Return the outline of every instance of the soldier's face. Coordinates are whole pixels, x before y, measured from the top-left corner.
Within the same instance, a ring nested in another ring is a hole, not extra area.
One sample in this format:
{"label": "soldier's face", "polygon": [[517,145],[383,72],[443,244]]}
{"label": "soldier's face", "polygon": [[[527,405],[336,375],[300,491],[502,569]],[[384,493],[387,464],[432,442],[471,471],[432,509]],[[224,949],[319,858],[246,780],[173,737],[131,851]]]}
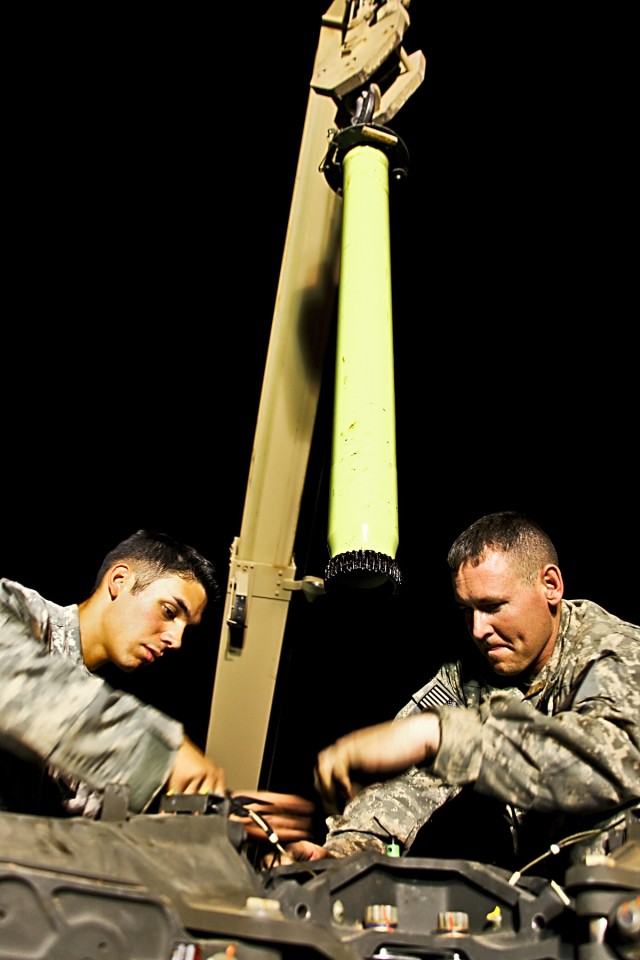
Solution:
{"label": "soldier's face", "polygon": [[558,619],[549,603],[543,576],[534,584],[523,583],[503,553],[490,551],[482,563],[475,567],[465,563],[453,579],[454,595],[464,614],[467,627],[475,644],[494,672],[501,676],[513,676],[525,673],[530,678],[536,675],[549,658],[554,647],[558,628]]}
{"label": "soldier's face", "polygon": [[107,628],[104,642],[108,659],[124,670],[130,671],[144,664],[152,664],[169,650],[180,648],[185,628],[199,623],[207,603],[206,592],[200,583],[173,575],[158,579],[138,593],[132,593],[131,588],[135,579],[133,573],[120,583],[117,595],[110,604],[106,624]]}

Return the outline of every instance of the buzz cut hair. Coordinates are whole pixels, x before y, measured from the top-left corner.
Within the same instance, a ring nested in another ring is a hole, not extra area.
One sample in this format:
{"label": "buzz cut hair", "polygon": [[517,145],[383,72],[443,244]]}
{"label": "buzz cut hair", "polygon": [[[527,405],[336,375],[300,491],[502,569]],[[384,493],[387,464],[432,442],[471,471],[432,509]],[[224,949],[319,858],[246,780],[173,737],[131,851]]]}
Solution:
{"label": "buzz cut hair", "polygon": [[509,555],[511,561],[523,580],[529,583],[534,582],[541,568],[547,564],[558,564],[557,550],[549,536],[538,523],[523,513],[511,510],[491,513],[479,518],[458,536],[448,551],[447,562],[452,574],[456,575],[465,562],[476,568],[482,562],[489,551],[495,551]]}
{"label": "buzz cut hair", "polygon": [[93,589],[97,589],[108,571],[116,564],[122,562],[129,562],[135,565],[135,579],[131,592],[138,593],[160,578],[171,575],[176,575],[185,579],[199,582],[203,587],[210,601],[220,600],[221,592],[214,565],[196,549],[163,532],[141,529],[119,543],[107,553],[98,571]]}

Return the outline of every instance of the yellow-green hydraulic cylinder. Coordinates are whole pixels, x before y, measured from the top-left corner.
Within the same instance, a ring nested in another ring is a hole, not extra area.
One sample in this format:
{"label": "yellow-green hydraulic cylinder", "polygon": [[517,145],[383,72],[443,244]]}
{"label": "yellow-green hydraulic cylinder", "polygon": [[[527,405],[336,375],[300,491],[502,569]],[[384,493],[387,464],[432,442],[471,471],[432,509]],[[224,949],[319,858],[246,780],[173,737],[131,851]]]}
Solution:
{"label": "yellow-green hydraulic cylinder", "polygon": [[389,202],[390,165],[388,151],[366,141],[389,137],[388,132],[366,127],[362,138],[341,157],[343,204],[342,238],[335,369],[334,406],[328,540],[331,559],[325,578],[328,589],[334,577],[350,586],[371,588],[390,582],[395,590],[399,579],[395,558],[399,540],[396,447],[396,431]]}

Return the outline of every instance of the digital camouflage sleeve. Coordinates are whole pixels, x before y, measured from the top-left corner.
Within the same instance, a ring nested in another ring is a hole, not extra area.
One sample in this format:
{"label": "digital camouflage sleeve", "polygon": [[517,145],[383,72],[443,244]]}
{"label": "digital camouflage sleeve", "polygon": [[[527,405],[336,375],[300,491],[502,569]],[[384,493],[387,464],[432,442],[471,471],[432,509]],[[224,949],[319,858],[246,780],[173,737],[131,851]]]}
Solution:
{"label": "digital camouflage sleeve", "polygon": [[515,808],[517,822],[531,835],[538,830],[540,843],[549,844],[548,828],[552,820],[566,836],[586,822],[609,821],[617,811],[640,800],[640,627],[620,620],[590,600],[563,601],[560,635],[553,654],[526,694],[514,687],[499,689],[485,676],[466,677],[462,663],[447,663],[396,716],[401,717],[425,708],[440,714],[442,743],[432,765],[413,769],[385,782],[368,786],[346,805],[343,815],[328,818],[327,850],[342,857],[365,847],[384,851],[388,837],[394,835],[408,850],[417,833],[439,807],[465,787]]}
{"label": "digital camouflage sleeve", "polygon": [[[167,780],[183,738],[182,725],[130,695],[113,690],[101,679],[82,671],[69,659],[50,655],[48,648],[37,639],[42,628],[33,609],[25,608],[16,592],[8,589],[0,580],[0,748],[18,756],[57,768],[66,777],[83,781],[94,789],[102,790],[110,783],[125,784],[129,791],[129,807],[134,812],[145,810]],[[0,793],[2,789],[2,772],[0,768]]]}

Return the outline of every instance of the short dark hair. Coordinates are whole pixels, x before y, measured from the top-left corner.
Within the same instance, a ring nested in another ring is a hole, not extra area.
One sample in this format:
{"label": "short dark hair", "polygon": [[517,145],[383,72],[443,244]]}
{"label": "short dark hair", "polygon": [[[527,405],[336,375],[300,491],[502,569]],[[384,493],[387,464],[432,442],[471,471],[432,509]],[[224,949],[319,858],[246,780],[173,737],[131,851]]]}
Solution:
{"label": "short dark hair", "polygon": [[475,567],[482,562],[488,550],[494,550],[512,555],[523,579],[530,581],[535,579],[541,567],[548,563],[558,564],[558,556],[555,546],[548,535],[537,522],[518,511],[501,511],[482,516],[460,534],[449,549],[447,561],[452,573],[456,574],[464,563],[469,563]]}
{"label": "short dark hair", "polygon": [[140,592],[160,577],[175,574],[185,579],[198,581],[204,588],[210,601],[220,600],[221,593],[214,565],[192,546],[181,542],[166,533],[140,529],[122,541],[107,553],[99,569],[93,590],[97,589],[108,570],[115,564],[126,561],[137,561],[136,578],[131,593]]}

